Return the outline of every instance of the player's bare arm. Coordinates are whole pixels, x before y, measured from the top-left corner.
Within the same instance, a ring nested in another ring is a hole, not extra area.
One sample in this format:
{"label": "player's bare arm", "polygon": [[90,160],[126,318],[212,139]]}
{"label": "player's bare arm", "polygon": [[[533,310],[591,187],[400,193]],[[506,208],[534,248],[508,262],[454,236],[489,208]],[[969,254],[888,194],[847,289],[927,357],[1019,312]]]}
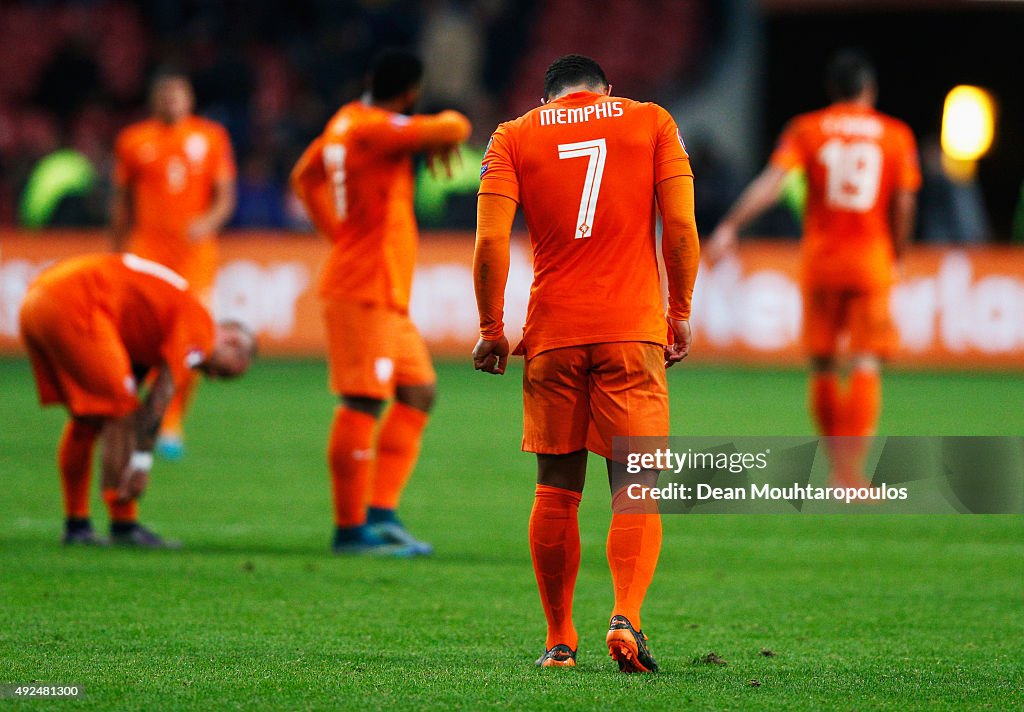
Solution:
{"label": "player's bare arm", "polygon": [[152,464],[152,452],[163,416],[175,391],[173,379],[169,368],[165,365],[160,368],[143,405],[132,415],[125,437],[131,448],[122,451],[123,462],[118,490],[123,502],[141,497],[148,485],[150,471]]}
{"label": "player's bare arm", "polygon": [[115,252],[123,252],[128,239],[133,217],[132,189],[127,185],[116,185],[114,191],[111,204],[111,228],[113,248]]}
{"label": "player's bare arm", "polygon": [[135,450],[146,452],[151,451],[155,441],[160,422],[175,390],[175,386],[170,369],[165,365],[160,368],[143,405],[136,413],[134,422]]}
{"label": "player's bare arm", "polygon": [[685,359],[689,352],[692,340],[689,322],[691,299],[699,265],[700,247],[694,211],[693,177],[688,176],[679,176],[663,181],[656,186],[656,193],[663,224],[662,239],[662,251],[666,269],[669,297],[667,319],[672,335],[672,343],[665,347],[665,364],[667,368]]}
{"label": "player's bare arm", "polygon": [[104,490],[118,489],[120,501],[128,501],[135,498],[128,494],[127,488],[121,489],[126,481],[128,464],[134,449],[134,436],[133,429],[135,413],[120,418],[108,419],[103,422],[101,433],[102,452],[101,459],[101,470]]}
{"label": "player's bare arm", "polygon": [[503,314],[505,289],[509,272],[511,231],[516,209],[516,202],[507,197],[493,194],[483,194],[478,197],[477,232],[473,269],[475,290],[480,320],[480,337],[472,353],[474,369],[501,376],[505,371],[509,352],[509,343],[504,334]]}
{"label": "player's bare arm", "polygon": [[738,241],[739,231],[769,209],[777,202],[786,178],[787,172],[781,168],[769,164],[746,188],[711,235],[707,251],[707,257],[711,263],[717,262],[734,249]]}
{"label": "player's bare arm", "polygon": [[212,200],[210,208],[207,212],[193,220],[189,227],[189,237],[194,241],[208,238],[218,232],[227,222],[234,212],[237,202],[237,191],[236,182],[233,177],[221,177],[214,183]]}

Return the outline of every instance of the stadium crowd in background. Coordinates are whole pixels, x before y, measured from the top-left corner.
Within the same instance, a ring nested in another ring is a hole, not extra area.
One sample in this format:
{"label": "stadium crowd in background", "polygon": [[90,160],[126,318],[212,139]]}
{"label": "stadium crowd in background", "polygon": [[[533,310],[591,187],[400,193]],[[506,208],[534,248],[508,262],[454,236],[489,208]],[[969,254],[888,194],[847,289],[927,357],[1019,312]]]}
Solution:
{"label": "stadium crowd in background", "polygon": [[[672,106],[701,86],[725,41],[726,4],[705,0],[650,0],[642,3],[607,0],[294,0],[256,0],[244,3],[169,2],[165,0],[70,0],[0,5],[0,59],[6,69],[0,79],[0,227],[100,227],[108,224],[114,140],[119,129],[145,116],[148,84],[158,66],[181,66],[194,82],[199,113],[226,126],[239,159],[238,204],[228,227],[309,230],[309,220],[288,187],[288,170],[338,106],[358,95],[363,70],[378,47],[391,45],[416,47],[428,59],[421,110],[452,106],[466,113],[477,126],[491,126],[534,107],[539,98],[525,78],[542,72],[548,61],[566,51],[567,36],[579,47],[601,46],[600,60],[617,83],[634,95]],[[929,136],[939,127],[911,125],[922,141],[924,184],[916,239],[928,242],[978,243],[1010,237],[1012,206],[988,216],[978,181],[950,182]],[[736,157],[697,127],[689,127],[691,159],[701,179],[695,198],[699,227],[707,233],[740,191],[745,170]],[[478,131],[464,149],[467,157],[455,181],[441,185],[420,169],[417,176],[417,214],[424,226],[472,229],[477,180],[473,168],[487,138]],[[784,209],[771,211],[753,227],[758,234],[792,237],[799,232],[799,213]],[[1024,219],[1016,218],[1011,234],[1024,241]],[[1024,195],[1015,212],[1024,216]]]}
{"label": "stadium crowd in background", "polygon": [[[225,125],[240,158],[239,202],[231,225],[238,227],[304,227],[309,225],[286,191],[288,170],[338,106],[359,94],[364,70],[377,48],[389,45],[424,46],[440,70],[426,80],[424,106],[446,101],[485,115],[505,83],[510,67],[500,59],[521,28],[522,4],[496,0],[485,4],[464,3],[374,2],[132,3],[113,0],[104,3],[84,2],[4,5],[0,10],[0,28],[6,41],[0,53],[8,70],[0,81],[0,224],[98,226],[106,223],[113,141],[118,129],[145,116],[148,81],[154,68],[169,64],[183,68],[192,78],[202,114]],[[68,155],[57,151],[73,152],[77,176],[24,191],[43,158],[55,154],[69,164]],[[51,198],[45,211],[36,206],[40,188],[66,197],[65,203]]]}
{"label": "stadium crowd in background", "polygon": [[[613,30],[630,42],[611,46],[602,60],[610,72],[639,95],[671,95],[703,56],[702,32],[711,3],[706,0],[618,3],[602,0],[597,14],[586,0],[551,3],[530,1],[400,0],[342,2],[262,0],[245,3],[83,1],[13,4],[0,6],[0,30],[7,41],[0,50],[7,71],[0,79],[0,225],[95,227],[107,224],[114,139],[119,129],[146,116],[148,85],[156,68],[169,65],[183,68],[194,82],[199,113],[226,126],[239,159],[238,202],[230,227],[309,229],[309,221],[287,186],[288,171],[338,106],[360,94],[364,69],[380,46],[413,46],[429,57],[421,110],[450,105],[467,113],[477,126],[492,126],[537,104],[536,90],[523,78],[542,73],[562,37],[559,27],[589,16],[587,41]],[[464,179],[443,189],[421,190],[429,175],[420,174],[418,212],[427,224],[472,228],[477,180],[472,164],[481,156],[486,134],[472,136]],[[648,46],[652,55],[639,58],[627,47]]]}

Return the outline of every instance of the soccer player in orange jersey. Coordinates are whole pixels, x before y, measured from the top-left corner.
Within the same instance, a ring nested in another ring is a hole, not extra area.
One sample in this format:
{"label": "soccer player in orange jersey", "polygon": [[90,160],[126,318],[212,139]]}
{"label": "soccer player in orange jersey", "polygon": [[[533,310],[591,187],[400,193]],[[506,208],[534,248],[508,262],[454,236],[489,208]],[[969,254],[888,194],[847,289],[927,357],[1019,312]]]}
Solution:
{"label": "soccer player in orange jersey", "polygon": [[[127,251],[166,266],[185,277],[200,300],[209,307],[216,270],[217,253],[215,236],[234,211],[236,202],[235,165],[228,134],[218,123],[193,115],[194,95],[186,75],[166,71],[155,78],[151,91],[152,118],[124,128],[116,140],[114,177],[115,191],[112,214],[115,249]],[[182,418],[196,380],[184,382],[166,412],[156,451],[170,459],[179,459],[183,453]]]}
{"label": "soccer player in orange jersey", "polygon": [[[520,352],[525,356],[523,449],[538,454],[538,479],[529,530],[530,547],[548,631],[540,666],[575,666],[578,637],[572,618],[572,600],[581,553],[577,513],[584,485],[588,450],[607,459],[614,511],[606,544],[615,598],[606,644],[623,672],[652,672],[658,670],[641,629],[640,609],[654,573],[661,544],[661,523],[655,502],[630,496],[629,484],[654,485],[658,472],[645,470],[630,481],[613,462],[612,436],[668,436],[669,418],[666,368],[686,357],[690,346],[690,303],[699,257],[690,163],[675,122],[661,106],[613,96],[601,67],[591,59],[571,54],[552,63],[546,72],[543,105],[497,128],[482,161],[474,274],[481,329],[473,355],[474,367],[488,373],[504,374],[509,351],[503,323],[503,300],[509,266],[510,232],[517,205],[522,206],[534,251],[534,278]],[[655,204],[663,219],[662,247],[670,296],[666,317],[656,255]]]}
{"label": "soccer player in orange jersey", "polygon": [[[877,86],[873,67],[861,54],[845,50],[837,54],[827,69],[827,89],[834,103],[824,109],[798,116],[788,124],[767,166],[739,198],[713,234],[708,252],[716,260],[735,246],[739,230],[775,203],[788,171],[798,167],[805,170],[808,188],[802,249],[803,324],[804,346],[811,359],[810,408],[820,434],[828,436],[867,436],[875,433],[881,405],[880,363],[891,350],[893,337],[889,311],[889,294],[897,262],[910,238],[921,179],[914,138],[907,124],[875,110]],[[833,477],[839,484],[862,484],[865,440],[833,440]],[[849,337],[849,377],[845,393],[839,378],[839,343]]]}
{"label": "soccer player in orange jersey", "polygon": [[[109,509],[113,543],[158,548],[169,544],[137,522],[137,500],[147,485],[157,428],[170,397],[198,370],[211,377],[235,377],[247,370],[253,351],[253,338],[236,322],[216,326],[180,275],[157,263],[130,254],[85,256],[64,261],[42,273],[28,289],[20,313],[20,331],[29,353],[42,405],[63,403],[70,415],[58,450],[66,517],[64,544],[100,544],[89,519],[89,495],[93,452],[96,439],[103,437],[103,497]],[[157,371],[144,403],[139,403],[136,374]]]}
{"label": "soccer player in orange jersey", "polygon": [[[340,398],[329,436],[328,463],[332,482],[335,526],[333,549],[338,554],[361,553],[402,556],[430,554],[431,546],[414,538],[395,517],[399,499],[418,458],[421,436],[434,400],[436,378],[425,343],[407,314],[418,240],[413,208],[412,156],[424,152],[445,162],[470,132],[470,122],[460,113],[447,110],[435,115],[409,115],[419,95],[423,68],[419,58],[405,51],[391,50],[380,55],[372,67],[365,96],[342,107],[301,157],[292,174],[292,184],[318,231],[333,243],[319,282],[327,333],[331,390]],[[377,433],[386,402],[394,399]]]}

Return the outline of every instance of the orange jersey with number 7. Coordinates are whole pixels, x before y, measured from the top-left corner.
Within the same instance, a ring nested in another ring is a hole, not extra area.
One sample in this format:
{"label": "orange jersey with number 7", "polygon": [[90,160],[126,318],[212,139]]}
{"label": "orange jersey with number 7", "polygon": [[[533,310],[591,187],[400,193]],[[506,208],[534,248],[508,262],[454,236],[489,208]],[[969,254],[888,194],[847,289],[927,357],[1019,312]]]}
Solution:
{"label": "orange jersey with number 7", "polygon": [[417,246],[417,231],[413,207],[412,156],[418,152],[440,150],[466,140],[472,128],[467,118],[456,111],[445,111],[435,115],[405,116],[357,101],[344,105],[330,121],[321,137],[314,141],[300,159],[292,173],[292,185],[318,230],[334,244],[321,275],[319,292],[324,297],[386,305],[405,311],[408,306]]}
{"label": "orange jersey with number 7", "polygon": [[545,350],[575,345],[619,341],[666,343],[665,313],[657,263],[655,233],[655,188],[660,181],[679,176],[692,176],[688,157],[673,118],[659,105],[584,91],[565,95],[497,128],[482,162],[480,193],[507,196],[522,206],[534,253],[534,272],[523,343],[528,358]]}
{"label": "orange jersey with number 7", "polygon": [[838,103],[821,110],[797,116],[787,126],[770,160],[771,165],[784,170],[802,167],[806,173],[808,187],[802,250],[804,283],[808,286],[826,286],[864,289],[891,284],[893,277],[893,240],[890,218],[892,198],[898,190],[916,191],[920,187],[921,179],[915,143],[912,133],[906,124],[873,109],[848,103]]}

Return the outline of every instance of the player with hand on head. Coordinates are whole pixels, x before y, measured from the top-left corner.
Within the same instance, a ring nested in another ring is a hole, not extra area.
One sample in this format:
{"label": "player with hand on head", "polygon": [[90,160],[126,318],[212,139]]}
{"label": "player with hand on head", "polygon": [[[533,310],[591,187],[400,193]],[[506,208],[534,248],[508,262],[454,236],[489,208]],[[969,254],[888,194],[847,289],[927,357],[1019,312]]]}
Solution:
{"label": "player with hand on head", "polygon": [[[837,53],[827,68],[826,86],[833,103],[828,107],[791,119],[765,169],[745,190],[711,236],[707,252],[714,261],[723,257],[736,246],[739,231],[774,204],[791,169],[803,168],[807,181],[807,198],[802,245],[803,339],[811,363],[810,408],[819,432],[826,436],[855,436],[859,439],[832,440],[833,478],[838,484],[861,486],[866,443],[860,436],[874,435],[881,407],[880,365],[891,349],[893,339],[888,300],[897,262],[910,240],[921,179],[914,136],[906,124],[876,110],[877,88],[874,68],[862,54],[848,50]],[[839,380],[840,341],[849,338],[849,381],[845,394]]]}
{"label": "player with hand on head", "polygon": [[[236,205],[235,165],[228,133],[218,123],[193,115],[194,95],[187,76],[176,70],[162,70],[152,82],[150,96],[151,118],[126,127],[116,139],[114,177],[115,190],[112,213],[115,250],[124,250],[159,263],[183,276],[204,306],[210,307],[217,262],[216,234],[230,218]],[[167,459],[178,460],[183,454],[183,417],[195,384],[194,377],[181,384],[165,414],[156,451]]]}
{"label": "player with hand on head", "polygon": [[[318,231],[333,244],[319,281],[327,334],[331,389],[339,398],[329,436],[328,463],[333,491],[335,529],[333,549],[337,554],[428,555],[433,547],[413,537],[395,516],[399,500],[417,461],[422,434],[435,398],[436,377],[427,348],[408,313],[418,236],[413,207],[412,157],[422,152],[446,165],[472,128],[464,115],[451,110],[432,115],[411,114],[420,94],[423,66],[418,57],[406,51],[390,50],[379,55],[372,68],[364,97],[343,106],[302,156],[292,172],[292,186]],[[376,433],[388,400],[393,400]]]}
{"label": "player with hand on head", "polygon": [[[246,372],[254,352],[254,339],[244,327],[232,321],[215,326],[208,312],[189,290],[186,280],[168,268],[131,254],[86,256],[67,260],[43,272],[28,289],[20,313],[20,332],[29,354],[42,405],[63,403],[70,415],[58,450],[65,507],[64,544],[103,544],[90,525],[89,505],[93,450],[97,439],[102,438],[103,497],[111,518],[111,538],[113,543],[162,549],[170,544],[137,522],[137,501],[148,483],[153,447],[160,421],[171,397],[197,370],[212,378],[233,378]],[[150,369],[156,373],[144,402],[140,402],[136,384]]]}
{"label": "player with hand on head", "polygon": [[[655,501],[629,497],[629,484],[654,485],[659,473],[648,470],[626,479],[613,457],[612,436],[668,436],[669,416],[666,368],[684,359],[690,350],[690,303],[699,260],[699,243],[694,216],[692,171],[675,120],[660,106],[614,96],[600,66],[590,58],[572,54],[552,62],[545,76],[543,105],[496,129],[483,160],[479,194],[474,276],[481,335],[472,355],[475,369],[501,375],[510,352],[503,325],[504,294],[510,261],[510,234],[517,205],[523,209],[534,252],[534,278],[520,352],[525,356],[523,450],[537,453],[538,475],[529,533],[533,564],[548,627],[545,651],[536,664],[545,667],[575,667],[578,636],[572,618],[572,603],[581,554],[577,513],[585,481],[588,450],[606,458],[612,494],[613,515],[606,545],[616,598],[605,642],[623,672],[653,672],[658,669],[641,628],[640,609],[655,570],[661,544],[661,522]],[[663,219],[662,247],[670,297],[666,316],[660,283],[655,231],[655,205]]]}

